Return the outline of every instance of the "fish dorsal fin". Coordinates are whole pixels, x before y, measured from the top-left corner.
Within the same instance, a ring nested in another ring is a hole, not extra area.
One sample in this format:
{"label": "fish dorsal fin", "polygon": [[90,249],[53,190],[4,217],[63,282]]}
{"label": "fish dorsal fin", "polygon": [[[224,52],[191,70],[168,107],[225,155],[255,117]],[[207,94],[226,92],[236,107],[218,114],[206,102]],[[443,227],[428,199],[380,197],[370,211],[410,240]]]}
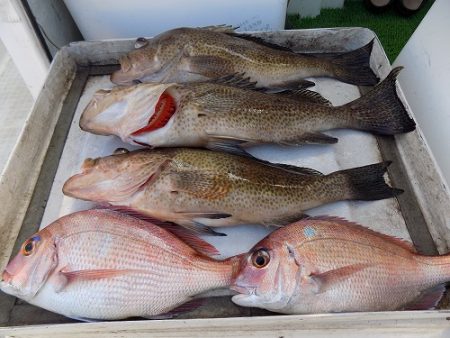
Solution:
{"label": "fish dorsal fin", "polygon": [[231,25],[223,24],[219,25],[213,25],[201,27],[198,28],[208,30],[212,31],[230,34],[232,34],[236,32],[234,31],[240,27],[235,27]]}
{"label": "fish dorsal fin", "polygon": [[164,225],[164,229],[172,233],[198,252],[208,256],[215,256],[221,253],[212,245],[197,236],[188,229],[172,223]]}
{"label": "fish dorsal fin", "polygon": [[233,74],[232,74],[217,78],[206,81],[207,83],[211,83],[224,85],[236,87],[243,89],[256,90],[261,91],[262,89],[256,87],[256,81],[251,81],[249,76],[245,76],[245,73],[235,73]]}
{"label": "fish dorsal fin", "polygon": [[290,48],[273,43],[266,40],[260,37],[255,36],[248,34],[239,33],[232,31],[234,32],[227,32],[227,36],[228,35],[256,43],[263,46],[282,51],[293,52]]}
{"label": "fish dorsal fin", "polygon": [[446,290],[444,285],[442,284],[435,287],[426,290],[421,293],[416,300],[405,307],[404,310],[424,310],[433,309],[436,307],[443,295]]}
{"label": "fish dorsal fin", "polygon": [[397,245],[413,253],[418,253],[413,245],[413,244],[405,240],[395,237],[387,235],[381,233],[368,228],[356,222],[349,221],[344,218],[333,216],[329,216],[323,215],[325,216],[320,216],[310,217],[300,220],[297,224],[301,225],[303,221],[307,223],[313,221],[322,221],[342,224],[343,225],[355,229],[359,231],[363,231],[372,235],[378,237],[395,245]]}
{"label": "fish dorsal fin", "polygon": [[331,102],[325,98],[320,94],[317,92],[303,88],[299,89],[293,90],[287,90],[276,93],[276,95],[286,96],[287,97],[291,99],[297,100],[301,102],[308,102],[325,105],[326,106],[332,106]]}
{"label": "fish dorsal fin", "polygon": [[106,204],[98,207],[105,209],[116,211],[138,219],[145,222],[144,225],[147,223],[153,225],[155,225],[169,232],[184,242],[189,246],[200,253],[209,256],[214,256],[220,254],[218,250],[214,246],[210,244],[198,237],[190,231],[172,222],[166,221],[162,221],[153,217],[143,214],[129,207],[125,206],[119,206],[107,205]]}
{"label": "fish dorsal fin", "polygon": [[347,279],[352,275],[372,265],[369,264],[363,264],[355,264],[346,266],[331,270],[318,274],[313,273],[305,278],[305,282],[312,287],[313,293],[318,294],[324,292],[333,287],[335,284]]}

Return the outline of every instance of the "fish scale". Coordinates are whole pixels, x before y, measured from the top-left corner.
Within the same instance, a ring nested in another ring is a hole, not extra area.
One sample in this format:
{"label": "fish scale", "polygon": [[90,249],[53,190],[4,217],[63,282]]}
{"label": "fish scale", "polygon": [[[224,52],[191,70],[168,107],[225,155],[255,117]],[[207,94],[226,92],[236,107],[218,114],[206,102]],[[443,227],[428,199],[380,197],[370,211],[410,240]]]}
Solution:
{"label": "fish scale", "polygon": [[[149,317],[165,313],[190,300],[197,295],[210,290],[227,287],[230,282],[233,269],[233,260],[217,261],[194,250],[171,233],[152,224],[109,210],[89,210],[65,216],[47,227],[40,232],[41,240],[36,244],[37,253],[30,257],[40,264],[39,269],[44,269],[44,260],[39,261],[39,255],[43,257],[55,250],[56,266],[48,269],[43,285],[31,285],[38,288],[35,295],[23,295],[25,299],[30,303],[72,318],[83,319],[116,319],[139,316]],[[26,265],[29,258],[19,253],[6,270],[8,275],[13,275],[12,285],[19,285],[14,280],[28,268],[33,269],[32,265]],[[2,290],[15,294],[14,288],[2,281]],[[17,263],[23,260],[24,266],[22,270],[17,271]],[[35,278],[31,272],[28,283],[32,283]],[[94,272],[93,277],[89,277],[89,271]],[[198,241],[208,248],[208,244]]]}

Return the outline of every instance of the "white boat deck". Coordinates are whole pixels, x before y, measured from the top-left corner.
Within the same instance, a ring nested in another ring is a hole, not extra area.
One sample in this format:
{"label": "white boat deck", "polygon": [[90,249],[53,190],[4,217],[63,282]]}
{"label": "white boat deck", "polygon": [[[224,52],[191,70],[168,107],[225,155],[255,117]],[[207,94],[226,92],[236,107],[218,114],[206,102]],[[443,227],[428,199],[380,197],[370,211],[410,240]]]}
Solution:
{"label": "white boat deck", "polygon": [[33,98],[25,84],[4,45],[0,41],[0,132],[0,172],[2,172],[14,146],[17,141],[26,119],[31,109],[34,102]]}

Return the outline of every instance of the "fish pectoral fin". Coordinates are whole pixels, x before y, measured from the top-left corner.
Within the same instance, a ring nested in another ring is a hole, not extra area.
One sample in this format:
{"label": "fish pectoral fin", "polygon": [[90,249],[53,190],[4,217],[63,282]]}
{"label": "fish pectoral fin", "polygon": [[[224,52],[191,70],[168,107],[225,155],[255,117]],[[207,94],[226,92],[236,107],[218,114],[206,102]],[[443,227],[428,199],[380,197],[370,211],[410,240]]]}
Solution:
{"label": "fish pectoral fin", "polygon": [[69,285],[80,281],[95,280],[99,279],[110,278],[122,275],[135,271],[136,270],[128,270],[106,269],[78,270],[70,271],[63,269],[59,271],[61,277],[57,286],[56,287],[56,292],[60,292]]}
{"label": "fish pectoral fin", "polygon": [[331,270],[318,274],[313,273],[308,276],[304,277],[304,283],[310,286],[313,293],[317,294],[322,293],[333,287],[335,284],[345,280],[354,274],[370,266],[371,265],[362,263],[360,264],[355,264],[342,267],[337,269]]}
{"label": "fish pectoral fin", "polygon": [[179,171],[170,173],[171,187],[172,192],[183,192],[201,199],[212,200],[220,199],[226,196],[231,189],[231,184],[226,178],[219,174],[212,172],[195,172],[185,170],[187,171]]}
{"label": "fish pectoral fin", "polygon": [[181,62],[181,68],[186,71],[192,73],[199,74],[205,76],[209,78],[222,77],[230,74],[234,74],[235,72],[233,65],[230,61],[217,56],[201,55],[196,56],[183,56]]}
{"label": "fish pectoral fin", "polygon": [[435,308],[442,297],[445,291],[445,286],[442,284],[435,287],[426,290],[420,293],[420,294],[415,301],[407,305],[403,310],[424,310],[431,309]]}
{"label": "fish pectoral fin", "polygon": [[245,73],[236,73],[228,75],[206,81],[205,82],[230,86],[246,89],[258,91],[262,91],[264,89],[258,88],[256,86],[257,82],[255,81],[251,81],[251,78],[249,76],[245,76]]}
{"label": "fish pectoral fin", "polygon": [[338,142],[338,139],[319,132],[308,132],[310,133],[305,133],[298,137],[281,141],[280,144],[285,145],[290,145],[296,146],[304,144],[334,144]]}
{"label": "fish pectoral fin", "polygon": [[323,97],[322,95],[317,92],[303,88],[299,89],[291,90],[286,90],[279,92],[276,93],[276,95],[282,96],[302,102],[307,102],[324,105],[327,106],[332,106],[331,102]]}

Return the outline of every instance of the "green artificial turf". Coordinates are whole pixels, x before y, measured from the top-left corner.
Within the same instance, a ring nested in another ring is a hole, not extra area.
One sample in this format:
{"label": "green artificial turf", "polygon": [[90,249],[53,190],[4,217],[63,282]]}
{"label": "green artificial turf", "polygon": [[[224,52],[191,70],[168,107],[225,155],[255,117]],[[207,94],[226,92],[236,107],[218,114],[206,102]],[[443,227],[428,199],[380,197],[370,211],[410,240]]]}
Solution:
{"label": "green artificial turf", "polygon": [[323,9],[320,15],[314,18],[300,18],[297,16],[289,16],[287,21],[286,28],[291,29],[320,28],[337,27],[366,27],[374,31],[379,38],[383,46],[390,61],[393,62],[431,6],[434,0],[428,0],[420,10],[411,17],[403,17],[392,8],[380,14],[374,14],[367,10],[362,1],[350,1],[346,0],[343,9]]}

